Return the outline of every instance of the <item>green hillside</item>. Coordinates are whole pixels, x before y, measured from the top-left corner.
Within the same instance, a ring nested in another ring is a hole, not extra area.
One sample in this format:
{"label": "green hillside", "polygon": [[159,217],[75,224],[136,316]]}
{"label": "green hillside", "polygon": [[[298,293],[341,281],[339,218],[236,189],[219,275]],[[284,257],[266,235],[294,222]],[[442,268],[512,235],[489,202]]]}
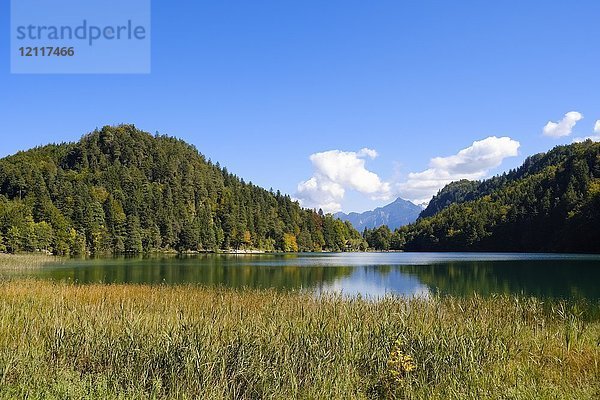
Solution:
{"label": "green hillside", "polygon": [[434,198],[416,223],[396,231],[398,247],[410,251],[521,251],[544,252],[600,252],[600,144],[589,141],[557,147],[546,153],[533,156],[527,159],[521,167],[503,175],[479,182],[460,181],[449,185]]}
{"label": "green hillside", "polygon": [[192,146],[178,139],[141,132],[130,124],[114,127],[105,127],[82,137],[78,143],[53,144],[18,153],[0,160],[0,251],[11,252],[44,250],[59,254],[112,253],[176,250],[181,251],[206,251],[247,248],[290,251],[353,250],[364,245],[360,235],[351,225],[314,211],[303,209],[287,195],[265,190],[241,179],[207,159]]}

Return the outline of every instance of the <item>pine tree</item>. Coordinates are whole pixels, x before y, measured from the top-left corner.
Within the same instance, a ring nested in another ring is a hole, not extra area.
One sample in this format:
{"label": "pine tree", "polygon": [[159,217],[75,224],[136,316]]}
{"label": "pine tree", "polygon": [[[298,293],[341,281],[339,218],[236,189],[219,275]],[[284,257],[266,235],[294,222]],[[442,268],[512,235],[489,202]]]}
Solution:
{"label": "pine tree", "polygon": [[143,248],[141,236],[141,229],[138,216],[131,215],[127,218],[126,229],[126,235],[124,243],[125,247],[125,252],[137,254],[143,252]]}

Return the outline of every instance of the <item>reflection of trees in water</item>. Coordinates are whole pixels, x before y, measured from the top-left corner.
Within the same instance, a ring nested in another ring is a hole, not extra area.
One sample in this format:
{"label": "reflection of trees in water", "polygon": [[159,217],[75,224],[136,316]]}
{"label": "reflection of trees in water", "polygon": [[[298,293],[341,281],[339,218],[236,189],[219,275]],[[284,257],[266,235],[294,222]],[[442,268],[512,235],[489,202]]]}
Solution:
{"label": "reflection of trees in water", "polygon": [[[212,286],[295,289],[300,288],[316,288],[354,275],[354,286],[384,285],[386,290],[403,291],[409,283],[406,278],[410,275],[434,292],[462,296],[476,294],[488,295],[493,293],[534,295],[541,297],[558,297],[600,299],[600,262],[591,260],[534,260],[441,262],[437,264],[406,266],[387,265],[341,266],[319,264],[319,260],[301,255],[195,255],[182,256],[126,257],[77,261],[72,260],[63,265],[33,273],[57,280],[69,280],[84,283],[130,283],[171,284],[188,283]],[[364,271],[357,275],[356,271]]]}
{"label": "reflection of trees in water", "polygon": [[195,256],[151,257],[126,257],[76,261],[72,261],[61,267],[45,271],[44,276],[57,280],[69,280],[84,283],[95,283],[99,282],[114,283],[183,284],[187,283],[214,286],[265,288],[309,288],[324,283],[331,282],[339,278],[351,275],[354,267],[310,266],[305,267],[289,265],[289,259],[296,257],[287,255],[271,256],[200,255]]}
{"label": "reflection of trees in water", "polygon": [[380,265],[382,266],[378,266],[376,270],[382,275],[389,275],[392,271],[393,267],[389,265]]}
{"label": "reflection of trees in water", "polygon": [[430,265],[410,266],[400,266],[401,271],[415,276],[434,291],[438,291],[443,294],[447,294],[463,296],[476,293],[484,295],[497,294],[524,294],[542,297],[554,297],[600,299],[600,288],[597,284],[600,280],[600,266],[598,262],[577,260],[515,260],[507,261],[451,262]]}

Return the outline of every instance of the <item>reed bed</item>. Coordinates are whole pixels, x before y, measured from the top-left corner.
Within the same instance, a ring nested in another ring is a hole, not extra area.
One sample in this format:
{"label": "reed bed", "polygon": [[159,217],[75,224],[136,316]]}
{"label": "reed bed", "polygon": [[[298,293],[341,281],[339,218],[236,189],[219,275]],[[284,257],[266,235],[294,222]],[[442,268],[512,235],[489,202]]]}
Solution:
{"label": "reed bed", "polygon": [[193,286],[81,285],[24,280],[0,282],[0,398],[207,399],[292,399],[357,399],[380,398],[417,399],[600,399],[600,305],[583,302],[543,302],[534,298],[501,296],[463,298],[441,297],[408,299],[388,297],[379,301],[268,290],[240,290],[205,288]]}
{"label": "reed bed", "polygon": [[12,254],[0,253],[0,272],[19,272],[39,268],[52,263],[60,262],[62,259],[58,257],[41,253]]}

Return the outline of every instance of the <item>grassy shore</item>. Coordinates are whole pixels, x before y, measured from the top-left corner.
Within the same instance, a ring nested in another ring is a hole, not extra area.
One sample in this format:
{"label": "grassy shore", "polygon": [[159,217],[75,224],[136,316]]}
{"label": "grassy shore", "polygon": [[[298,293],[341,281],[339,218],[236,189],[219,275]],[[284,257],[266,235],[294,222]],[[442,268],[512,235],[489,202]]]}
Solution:
{"label": "grassy shore", "polygon": [[410,299],[390,298],[377,302],[333,297],[318,298],[309,294],[200,288],[190,286],[74,285],[32,281],[8,281],[0,283],[0,398],[209,398],[343,398],[470,399],[534,399],[545,398],[590,399],[600,397],[600,310],[597,304],[569,303],[544,303],[532,298],[495,297]]}
{"label": "grassy shore", "polygon": [[38,253],[12,254],[0,253],[0,272],[5,271],[21,271],[31,269],[35,269],[51,263],[55,263],[61,260],[61,258],[50,255]]}

